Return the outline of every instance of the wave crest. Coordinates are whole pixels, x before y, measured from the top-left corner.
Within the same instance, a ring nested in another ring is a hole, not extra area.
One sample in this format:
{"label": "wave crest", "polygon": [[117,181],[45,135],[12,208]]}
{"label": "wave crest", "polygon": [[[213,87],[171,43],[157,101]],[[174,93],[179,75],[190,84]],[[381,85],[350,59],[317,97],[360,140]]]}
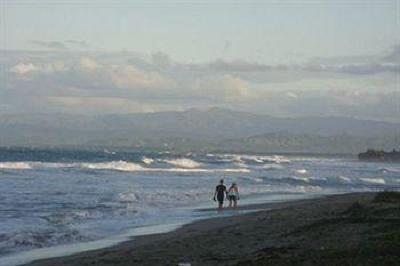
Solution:
{"label": "wave crest", "polygon": [[164,162],[165,162],[172,165],[178,166],[178,167],[191,169],[198,168],[202,166],[202,164],[193,160],[185,158],[179,158],[181,159],[168,160],[164,160]]}
{"label": "wave crest", "polygon": [[83,168],[99,170],[109,170],[128,171],[143,171],[146,169],[144,168],[138,164],[124,161],[110,161],[112,162],[94,163],[82,163],[81,166]]}
{"label": "wave crest", "polygon": [[0,169],[8,169],[12,170],[13,169],[17,170],[30,169],[32,168],[30,163],[28,162],[0,162]]}
{"label": "wave crest", "polygon": [[360,178],[360,180],[367,183],[378,184],[386,184],[386,181],[382,178]]}

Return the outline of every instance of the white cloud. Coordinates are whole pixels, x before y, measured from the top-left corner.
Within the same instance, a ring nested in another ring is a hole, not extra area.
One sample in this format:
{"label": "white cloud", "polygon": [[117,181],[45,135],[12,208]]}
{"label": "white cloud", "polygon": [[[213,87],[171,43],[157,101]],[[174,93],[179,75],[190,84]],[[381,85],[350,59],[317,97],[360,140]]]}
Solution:
{"label": "white cloud", "polygon": [[11,68],[10,71],[17,74],[22,75],[28,74],[32,72],[37,71],[38,69],[34,64],[30,63],[19,63]]}
{"label": "white cloud", "polygon": [[165,106],[154,104],[148,104],[139,102],[131,99],[112,97],[47,97],[46,101],[53,109],[65,111],[71,113],[75,113],[94,114],[99,113],[103,114],[108,113],[126,113],[149,112],[153,112],[165,110]]}
{"label": "white cloud", "polygon": [[102,64],[101,64],[94,59],[90,57],[81,57],[80,60],[79,64],[81,69],[86,71],[91,71],[98,70],[103,68]]}
{"label": "white cloud", "polygon": [[219,77],[214,77],[201,79],[194,82],[193,89],[196,94],[206,97],[215,98],[221,98],[227,100],[232,100],[237,99],[243,97],[247,97],[251,95],[248,82],[244,80],[227,74]]}
{"label": "white cloud", "polygon": [[298,98],[298,95],[296,93],[289,91],[288,93],[287,91],[285,95],[290,98],[294,98],[294,99]]}
{"label": "white cloud", "polygon": [[58,41],[32,41],[33,44],[40,46],[44,48],[58,50],[63,50],[67,49],[66,45],[62,42]]}
{"label": "white cloud", "polygon": [[70,39],[72,40],[58,41],[47,41],[37,40],[31,41],[31,43],[39,47],[47,49],[62,51],[65,50],[72,49],[76,50],[77,49],[86,49],[90,47],[88,43],[86,41],[82,40],[76,40]]}
{"label": "white cloud", "polygon": [[101,63],[96,59],[89,57],[80,57],[79,67],[75,68],[73,74],[76,76],[70,77],[80,81],[84,81],[83,84],[75,84],[76,86],[83,85],[83,86],[88,85],[96,87],[108,87],[111,89],[127,89],[139,91],[152,89],[156,91],[172,88],[176,85],[173,79],[165,77],[155,71],[148,71],[142,70],[131,64],[121,64]]}
{"label": "white cloud", "polygon": [[133,65],[114,65],[109,69],[111,76],[112,81],[116,87],[120,88],[135,89],[153,89],[160,90],[165,89],[172,88],[177,84],[171,79],[163,77],[162,75],[156,72],[146,72],[139,69]]}
{"label": "white cloud", "polygon": [[9,72],[15,73],[19,75],[26,75],[34,72],[39,73],[49,73],[65,71],[66,67],[63,61],[59,60],[56,61],[42,64],[35,64],[31,62],[27,63],[19,63],[11,68]]}
{"label": "white cloud", "polygon": [[176,62],[167,55],[160,52],[148,55],[121,53],[76,52],[14,52],[0,59],[0,64],[8,66],[13,75],[0,72],[0,105],[7,104],[7,108],[1,107],[0,112],[62,112],[119,113],[168,110],[179,110],[183,108],[205,106],[218,106],[279,116],[312,115],[352,115],[385,118],[396,120],[398,116],[398,93],[389,94],[398,90],[398,73],[392,71],[384,70],[383,66],[397,67],[396,62],[380,61],[383,56],[333,58],[310,61],[309,64],[272,66],[238,60],[229,62],[221,60],[208,63],[194,65]]}

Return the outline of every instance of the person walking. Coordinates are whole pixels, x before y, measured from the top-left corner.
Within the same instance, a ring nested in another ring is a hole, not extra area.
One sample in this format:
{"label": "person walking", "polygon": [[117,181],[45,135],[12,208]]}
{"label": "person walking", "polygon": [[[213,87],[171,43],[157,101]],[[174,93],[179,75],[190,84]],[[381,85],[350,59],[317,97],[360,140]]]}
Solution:
{"label": "person walking", "polygon": [[229,188],[227,192],[227,196],[229,201],[229,207],[231,208],[233,202],[233,207],[236,208],[237,206],[237,202],[239,199],[239,190],[236,182],[233,182],[231,186]]}
{"label": "person walking", "polygon": [[214,201],[218,201],[218,208],[220,211],[223,207],[223,203],[225,198],[226,190],[226,186],[224,185],[224,181],[225,180],[221,179],[219,185],[217,185],[214,194]]}

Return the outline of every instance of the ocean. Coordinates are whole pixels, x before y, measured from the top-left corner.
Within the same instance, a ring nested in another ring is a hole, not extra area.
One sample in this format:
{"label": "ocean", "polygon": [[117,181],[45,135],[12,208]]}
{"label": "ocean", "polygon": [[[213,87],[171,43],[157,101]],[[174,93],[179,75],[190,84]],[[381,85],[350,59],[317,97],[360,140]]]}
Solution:
{"label": "ocean", "polygon": [[220,179],[224,179],[227,186],[234,182],[238,183],[241,197],[239,204],[280,201],[298,199],[338,193],[374,191],[389,189],[398,189],[400,185],[400,164],[390,163],[360,162],[355,156],[334,157],[232,154],[203,154],[191,153],[179,155],[167,152],[122,152],[110,150],[97,151],[48,150],[20,149],[1,149],[0,154],[0,265],[25,257],[34,258],[42,249],[51,255],[51,248],[64,247],[81,247],[95,242],[94,247],[102,247],[126,239],[127,235],[148,233],[165,230],[194,220],[230,213],[201,212],[197,209],[217,207],[212,198],[214,189]]}

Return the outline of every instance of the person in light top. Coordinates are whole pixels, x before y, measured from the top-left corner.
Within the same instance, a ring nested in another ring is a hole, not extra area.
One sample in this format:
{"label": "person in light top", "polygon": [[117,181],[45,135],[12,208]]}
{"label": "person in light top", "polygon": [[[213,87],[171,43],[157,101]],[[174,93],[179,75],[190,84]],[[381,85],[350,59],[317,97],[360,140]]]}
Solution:
{"label": "person in light top", "polygon": [[231,186],[229,188],[227,192],[227,196],[229,201],[229,207],[232,207],[232,203],[235,209],[237,206],[237,201],[240,199],[239,194],[239,190],[236,182],[233,182]]}

